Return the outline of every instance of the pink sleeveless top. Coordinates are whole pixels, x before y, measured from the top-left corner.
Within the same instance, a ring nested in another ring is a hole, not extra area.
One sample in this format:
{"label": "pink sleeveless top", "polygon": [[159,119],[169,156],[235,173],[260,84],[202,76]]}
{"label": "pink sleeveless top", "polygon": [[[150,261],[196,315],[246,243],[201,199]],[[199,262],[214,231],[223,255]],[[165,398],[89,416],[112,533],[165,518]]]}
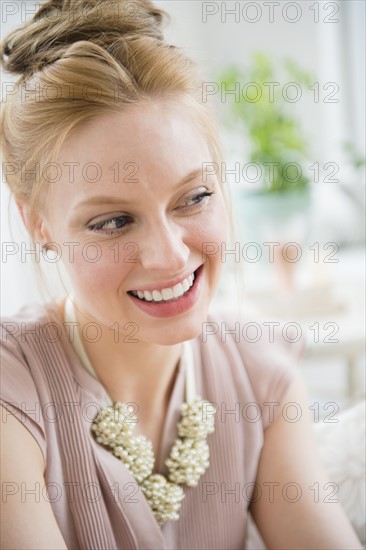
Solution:
{"label": "pink sleeveless top", "polygon": [[[31,304],[23,307],[14,316],[2,318],[1,350],[1,404],[24,424],[39,444],[45,460],[45,486],[39,488],[40,497],[49,501],[68,549],[104,550],[121,549],[241,549],[245,547],[247,514],[250,500],[260,495],[260,488],[255,483],[264,430],[281,414],[280,402],[294,375],[294,365],[303,347],[302,342],[288,343],[281,336],[274,343],[262,338],[254,344],[228,333],[224,339],[220,329],[204,341],[200,336],[192,341],[197,393],[216,406],[215,432],[207,437],[210,450],[210,465],[196,487],[183,486],[185,495],[178,520],[159,526],[143,494],[125,465],[95,441],[90,430],[94,415],[106,404],[108,397],[102,385],[86,371],[68,337],[67,330],[52,307],[52,302],[45,305]],[[164,427],[158,472],[167,475],[165,461],[176,438],[181,405],[185,399],[184,355],[178,367]],[[232,328],[236,321],[227,316],[211,314],[207,320],[216,328],[224,322]]]}

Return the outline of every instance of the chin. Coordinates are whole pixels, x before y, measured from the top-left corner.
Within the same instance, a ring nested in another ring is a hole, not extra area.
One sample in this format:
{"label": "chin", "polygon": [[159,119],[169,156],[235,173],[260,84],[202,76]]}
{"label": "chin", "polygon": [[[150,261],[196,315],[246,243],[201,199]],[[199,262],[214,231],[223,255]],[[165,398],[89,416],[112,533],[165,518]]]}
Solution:
{"label": "chin", "polygon": [[177,318],[168,320],[157,329],[150,333],[148,338],[145,339],[155,344],[165,346],[174,345],[197,337],[202,334],[202,325],[207,319],[207,312],[204,314],[186,316],[180,319]]}

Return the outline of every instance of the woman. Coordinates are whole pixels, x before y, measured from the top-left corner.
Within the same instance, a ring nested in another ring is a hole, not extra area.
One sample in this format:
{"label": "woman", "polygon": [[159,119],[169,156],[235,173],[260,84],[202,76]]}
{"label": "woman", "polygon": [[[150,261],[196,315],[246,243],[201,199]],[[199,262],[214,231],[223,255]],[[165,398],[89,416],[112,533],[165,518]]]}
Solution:
{"label": "woman", "polygon": [[[2,45],[5,70],[22,74],[18,95],[5,105],[2,122],[4,160],[12,166],[7,179],[32,240],[59,254],[72,286],[68,297],[39,306],[32,303],[2,322],[3,487],[2,548],[86,549],[135,548],[244,548],[247,516],[250,509],[268,548],[360,548],[358,541],[338,503],[324,503],[326,479],[316,457],[307,415],[307,398],[293,365],[297,352],[278,343],[249,345],[229,331],[234,319],[207,314],[222,269],[218,245],[227,239],[228,218],[224,191],[217,176],[202,177],[202,163],[219,161],[219,148],[209,115],[200,102],[200,85],[194,65],[176,49],[165,43],[161,33],[162,12],[147,1],[136,2],[49,0],[29,22],[6,38]],[[284,412],[292,402],[300,412],[297,419]],[[320,502],[314,502],[313,483],[320,484]]]}

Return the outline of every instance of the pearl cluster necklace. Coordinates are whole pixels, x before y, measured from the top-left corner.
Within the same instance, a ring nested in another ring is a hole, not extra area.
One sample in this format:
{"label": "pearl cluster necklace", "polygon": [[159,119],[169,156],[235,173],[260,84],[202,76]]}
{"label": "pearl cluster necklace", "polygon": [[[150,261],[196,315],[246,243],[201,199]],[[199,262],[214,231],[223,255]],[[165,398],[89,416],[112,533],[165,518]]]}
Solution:
{"label": "pearl cluster necklace", "polygon": [[[209,448],[205,438],[214,431],[214,414],[204,414],[210,404],[196,395],[194,369],[192,352],[189,342],[183,342],[186,358],[186,402],[182,404],[181,411],[182,417],[177,427],[179,437],[175,440],[168,458],[165,463],[168,469],[168,478],[160,474],[152,474],[155,461],[152,442],[143,435],[133,435],[133,430],[138,419],[132,414],[134,409],[131,405],[120,402],[114,402],[109,398],[109,404],[100,410],[93,420],[91,429],[97,442],[105,447],[116,457],[122,461],[136,480],[144,494],[159,524],[178,520],[181,502],[185,496],[181,484],[192,487],[196,486],[209,465]],[[97,376],[85,352],[77,329],[73,344],[86,370],[97,379]],[[76,322],[76,318],[72,298],[68,296],[65,302],[65,321]]]}

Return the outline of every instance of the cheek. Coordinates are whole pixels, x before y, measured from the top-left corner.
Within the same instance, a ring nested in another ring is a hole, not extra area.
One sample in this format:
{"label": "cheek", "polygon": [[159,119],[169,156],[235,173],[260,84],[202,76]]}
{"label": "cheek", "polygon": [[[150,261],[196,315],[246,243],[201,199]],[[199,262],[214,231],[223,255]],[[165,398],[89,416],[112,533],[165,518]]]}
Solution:
{"label": "cheek", "polygon": [[81,289],[86,286],[89,290],[94,289],[105,291],[120,284],[131,269],[133,257],[118,241],[111,241],[109,244],[103,243],[91,242],[74,246],[73,255],[69,249],[65,248],[63,252],[64,264],[73,285]]}
{"label": "cheek", "polygon": [[213,250],[219,248],[226,242],[228,234],[228,222],[226,210],[224,202],[221,197],[220,200],[216,201],[214,206],[207,211],[207,213],[200,218],[198,227],[196,237],[199,242],[202,253],[208,248]]}
{"label": "cheek", "polygon": [[228,234],[228,221],[226,209],[223,199],[221,199],[209,221],[208,227],[212,234],[215,238],[216,243],[220,246],[227,240]]}
{"label": "cheek", "polygon": [[228,219],[225,204],[223,199],[216,202],[215,206],[211,209],[200,219],[199,224],[196,229],[195,242],[195,248],[200,250],[201,261],[210,269],[212,283],[216,284],[218,278],[221,272],[223,266],[221,256],[221,251],[227,240],[228,234]]}

